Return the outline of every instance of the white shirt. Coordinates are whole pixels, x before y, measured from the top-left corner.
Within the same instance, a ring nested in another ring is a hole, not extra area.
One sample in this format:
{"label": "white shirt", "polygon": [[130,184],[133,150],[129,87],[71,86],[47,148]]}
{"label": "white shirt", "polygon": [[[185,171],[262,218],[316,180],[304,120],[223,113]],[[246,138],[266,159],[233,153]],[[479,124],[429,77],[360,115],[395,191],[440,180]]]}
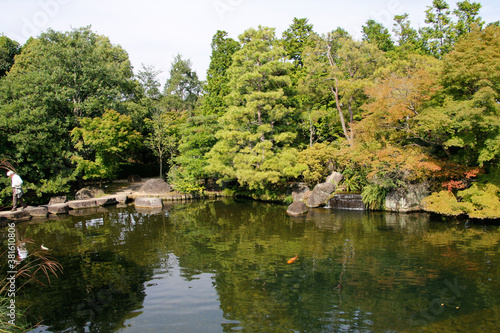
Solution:
{"label": "white shirt", "polygon": [[21,186],[23,182],[21,178],[18,174],[14,174],[12,177],[12,183],[11,187],[17,187],[17,188],[21,187]]}

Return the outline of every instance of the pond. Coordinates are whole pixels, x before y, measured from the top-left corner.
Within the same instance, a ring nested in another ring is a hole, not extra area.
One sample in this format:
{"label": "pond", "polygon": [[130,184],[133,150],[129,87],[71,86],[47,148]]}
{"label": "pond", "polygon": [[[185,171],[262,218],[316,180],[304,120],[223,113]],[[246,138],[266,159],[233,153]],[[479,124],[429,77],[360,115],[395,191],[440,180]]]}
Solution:
{"label": "pond", "polygon": [[[336,332],[443,332],[496,331],[500,324],[500,228],[494,224],[475,224],[468,221],[448,220],[422,213],[406,214],[325,209],[313,209],[306,217],[293,218],[286,215],[286,206],[249,201],[215,200],[172,205],[159,212],[137,211],[133,206],[104,208],[84,216],[65,216],[42,221],[23,222],[16,225],[17,238],[27,240],[26,249],[30,253],[44,246],[63,267],[63,273],[43,285],[27,284],[16,296],[16,303],[28,316],[32,324],[41,324],[30,332]],[[2,245],[5,251],[7,241],[6,230],[2,230]]]}

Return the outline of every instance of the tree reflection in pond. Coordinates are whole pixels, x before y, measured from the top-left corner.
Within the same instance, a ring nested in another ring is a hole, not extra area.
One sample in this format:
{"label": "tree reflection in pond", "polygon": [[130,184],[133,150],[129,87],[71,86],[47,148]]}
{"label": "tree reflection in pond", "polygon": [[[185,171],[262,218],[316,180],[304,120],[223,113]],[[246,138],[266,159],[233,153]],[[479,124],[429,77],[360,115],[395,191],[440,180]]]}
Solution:
{"label": "tree reflection in pond", "polygon": [[[30,309],[34,322],[42,318],[49,331],[134,332],[143,328],[152,331],[193,331],[201,328],[206,332],[241,330],[251,332],[411,331],[441,327],[446,321],[459,326],[461,317],[471,330],[476,324],[470,317],[484,318],[483,314],[497,311],[500,299],[498,246],[500,242],[498,225],[475,226],[432,220],[428,214],[391,214],[387,213],[314,209],[305,217],[291,218],[285,214],[286,207],[265,203],[224,200],[174,205],[161,212],[151,214],[135,211],[133,207],[109,209],[91,216],[69,217],[55,221],[17,225],[21,235],[49,246],[64,268],[64,274],[47,287],[33,286],[23,291],[22,304]],[[499,319],[490,320],[485,325],[499,325]],[[290,265],[286,261],[296,255],[298,259]]]}

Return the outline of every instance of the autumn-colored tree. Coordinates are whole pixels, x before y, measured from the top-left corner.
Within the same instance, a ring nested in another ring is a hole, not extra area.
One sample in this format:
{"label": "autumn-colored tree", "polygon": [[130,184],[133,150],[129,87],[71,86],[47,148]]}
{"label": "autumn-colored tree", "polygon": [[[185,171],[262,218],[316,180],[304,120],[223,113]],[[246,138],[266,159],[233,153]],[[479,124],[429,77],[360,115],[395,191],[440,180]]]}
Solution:
{"label": "autumn-colored tree", "polygon": [[365,92],[371,99],[362,107],[365,111],[364,117],[355,127],[361,140],[378,140],[382,138],[388,140],[417,139],[414,132],[415,121],[413,118],[422,111],[426,103],[439,89],[438,79],[441,72],[441,65],[435,58],[413,54],[406,60],[395,61],[384,70],[384,74],[373,84],[366,87]]}

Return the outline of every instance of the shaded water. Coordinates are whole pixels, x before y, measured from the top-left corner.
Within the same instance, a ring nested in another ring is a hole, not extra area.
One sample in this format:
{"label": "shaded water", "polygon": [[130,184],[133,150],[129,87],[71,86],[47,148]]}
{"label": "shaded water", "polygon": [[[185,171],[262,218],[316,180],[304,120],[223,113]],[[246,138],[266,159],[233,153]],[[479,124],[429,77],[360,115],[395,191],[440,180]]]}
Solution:
{"label": "shaded water", "polygon": [[[499,255],[500,231],[497,225],[475,225],[466,222],[446,221],[424,214],[405,215],[357,211],[314,209],[304,218],[287,217],[285,206],[253,202],[205,201],[176,205],[159,212],[136,211],[133,207],[104,209],[89,216],[68,216],[46,221],[17,224],[18,239],[32,239],[27,245],[28,253],[44,244],[64,267],[64,273],[45,286],[27,285],[17,297],[16,304],[27,311],[33,323],[41,321],[42,325],[31,332],[374,332],[406,332],[435,331],[442,332],[495,331],[500,325],[500,265]],[[299,258],[291,265],[286,261],[295,255]],[[8,242],[3,232],[3,247]]]}

